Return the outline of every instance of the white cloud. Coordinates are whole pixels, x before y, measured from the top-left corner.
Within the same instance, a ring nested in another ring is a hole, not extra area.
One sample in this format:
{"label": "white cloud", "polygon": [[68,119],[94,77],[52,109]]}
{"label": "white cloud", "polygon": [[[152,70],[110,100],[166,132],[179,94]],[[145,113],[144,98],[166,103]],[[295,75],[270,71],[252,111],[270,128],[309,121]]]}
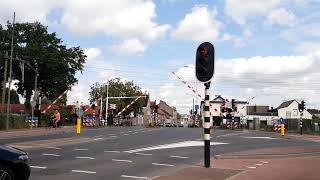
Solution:
{"label": "white cloud", "polygon": [[240,36],[229,34],[227,33],[222,36],[222,41],[233,41],[234,43],[234,47],[237,47],[238,48],[246,46],[247,42],[249,41],[252,36],[252,33],[250,29],[245,29]]}
{"label": "white cloud", "polygon": [[116,54],[133,54],[140,53],[144,52],[146,48],[147,48],[145,44],[142,43],[139,39],[135,38],[131,39],[126,40],[120,44],[112,45],[110,48],[110,50]]}
{"label": "white cloud", "polygon": [[98,0],[93,0],[89,1],[83,0],[71,0],[64,2],[63,7],[64,11],[61,23],[66,26],[73,33],[85,35],[90,35],[98,33],[102,33],[116,37],[125,40],[125,43],[132,43],[132,39],[136,39],[144,44],[147,44],[163,36],[168,31],[170,27],[168,24],[160,25],[153,20],[156,16],[155,10],[156,6],[152,1],[138,0],[110,0],[106,1]]}
{"label": "white cloud", "polygon": [[297,22],[296,16],[291,12],[287,11],[286,9],[280,8],[278,9],[272,10],[267,16],[267,18],[266,23],[270,25],[274,25],[287,26],[291,27],[295,25]]}
{"label": "white cloud", "polygon": [[[227,59],[218,59],[215,66],[220,68],[215,68],[215,74],[212,81],[211,92],[211,98],[217,93],[225,97],[246,100],[254,98],[249,102],[252,104],[278,106],[282,101],[287,100],[294,99],[307,101],[308,107],[319,107],[320,101],[320,95],[317,93],[320,88],[320,82],[316,80],[320,79],[320,74],[318,70],[320,66],[320,51],[308,55],[294,56],[275,56],[243,58]],[[177,108],[182,110],[186,113],[191,107],[190,95],[183,92],[193,93],[188,88],[176,79],[177,84],[167,85],[162,86],[160,96],[166,98],[170,102],[175,102]],[[189,68],[185,67],[180,68],[177,73],[183,80],[200,89],[199,93],[203,96],[203,84],[199,83],[195,86],[196,79],[194,75],[194,65],[189,64]]]}
{"label": "white cloud", "polygon": [[320,51],[320,43],[316,42],[300,42],[295,49],[297,52],[304,53],[309,53],[313,52]]}
{"label": "white cloud", "polygon": [[225,13],[234,19],[237,23],[242,24],[246,24],[247,19],[251,19],[256,17],[257,16],[265,16],[269,14],[271,10],[273,10],[279,6],[282,0],[233,0],[226,0],[225,3]]}
{"label": "white cloud", "polygon": [[58,4],[54,1],[48,0],[30,0],[26,1],[22,0],[4,0],[0,1],[0,23],[2,24],[9,20],[12,23],[13,15],[14,10],[16,13],[16,22],[30,22],[39,21],[44,23],[47,22],[47,16],[57,5]]}
{"label": "white cloud", "polygon": [[220,30],[222,26],[221,22],[215,19],[218,12],[214,9],[210,9],[206,6],[202,5],[198,5],[194,7],[193,7],[191,13],[185,15],[184,19],[179,22],[177,28],[173,33],[173,36],[178,39],[186,40],[201,41],[212,41],[217,40],[220,34]]}
{"label": "white cloud", "polygon": [[102,51],[98,48],[88,48],[83,50],[85,51],[84,52],[87,57],[87,62],[93,61],[95,59],[100,55],[101,55]]}

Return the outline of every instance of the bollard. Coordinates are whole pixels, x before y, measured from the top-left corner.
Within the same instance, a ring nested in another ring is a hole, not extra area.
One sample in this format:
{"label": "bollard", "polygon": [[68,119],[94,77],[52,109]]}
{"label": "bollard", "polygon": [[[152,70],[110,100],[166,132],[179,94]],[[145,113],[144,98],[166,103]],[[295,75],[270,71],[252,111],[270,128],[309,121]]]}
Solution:
{"label": "bollard", "polygon": [[81,132],[81,118],[79,117],[77,117],[77,127],[76,131],[79,136]]}
{"label": "bollard", "polygon": [[283,138],[285,134],[284,124],[281,124],[281,134]]}

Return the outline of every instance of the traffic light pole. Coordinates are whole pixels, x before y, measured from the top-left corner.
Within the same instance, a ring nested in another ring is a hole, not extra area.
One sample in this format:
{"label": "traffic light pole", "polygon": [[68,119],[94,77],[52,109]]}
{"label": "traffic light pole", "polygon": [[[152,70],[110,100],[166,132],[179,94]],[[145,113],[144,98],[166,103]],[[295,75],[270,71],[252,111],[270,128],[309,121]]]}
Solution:
{"label": "traffic light pole", "polygon": [[303,112],[301,112],[300,115],[300,133],[302,136],[303,132],[303,124],[302,120]]}
{"label": "traffic light pole", "polygon": [[210,95],[209,90],[210,86],[210,82],[208,82],[204,84],[205,86],[205,98],[204,115],[204,151],[204,164],[206,168],[209,168],[210,166],[210,126],[211,128],[210,120],[210,116],[209,103],[210,105],[209,98]]}

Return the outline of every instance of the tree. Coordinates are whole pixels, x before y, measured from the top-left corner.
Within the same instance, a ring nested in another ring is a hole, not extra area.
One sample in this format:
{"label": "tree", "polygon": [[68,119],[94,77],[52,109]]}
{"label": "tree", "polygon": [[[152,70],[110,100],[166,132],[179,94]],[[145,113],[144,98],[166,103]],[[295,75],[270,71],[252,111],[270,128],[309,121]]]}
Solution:
{"label": "tree", "polygon": [[[54,100],[58,96],[67,89],[74,85],[78,81],[75,77],[76,72],[83,70],[83,65],[86,60],[86,55],[84,55],[84,51],[79,47],[66,47],[61,39],[57,37],[56,33],[49,33],[46,27],[38,22],[33,23],[27,23],[15,24],[14,43],[14,58],[18,58],[29,64],[34,68],[38,70],[38,89],[40,94],[46,97],[50,100]],[[20,61],[15,59],[13,62],[13,79],[18,80],[17,86],[18,88],[18,93],[25,96],[27,105],[29,103],[34,89],[35,77],[35,73],[29,66],[25,66],[25,78],[23,83],[22,80],[21,70],[19,66]],[[6,30],[0,25],[0,53],[2,60],[4,54],[11,51],[10,49],[12,26],[8,21]],[[1,61],[1,66],[3,65],[3,61]],[[4,71],[1,68],[0,71]]]}
{"label": "tree", "polygon": [[[127,81],[123,82],[120,78],[114,78],[116,79],[109,80],[109,93],[109,97],[122,97],[129,96],[127,97],[136,96],[140,96],[144,95],[140,87],[136,85],[131,81]],[[103,98],[105,98],[107,93],[107,89],[106,84],[101,84],[97,83],[91,86],[90,95],[90,101],[91,103],[97,100],[103,96]],[[133,111],[134,112],[136,113],[141,111],[142,109],[146,104],[144,98],[140,98],[139,100],[134,103],[131,107],[127,109],[128,110],[122,113],[126,115]],[[117,110],[121,110],[126,106],[131,103],[134,99],[109,99],[109,104],[113,103],[117,105]]]}
{"label": "tree", "polygon": [[[20,104],[19,96],[16,90],[11,89],[10,102],[12,104]],[[6,88],[6,92],[5,96],[6,94],[5,99],[5,103],[9,102],[8,101],[8,88]],[[0,92],[0,97],[2,97],[2,89]]]}
{"label": "tree", "polygon": [[179,113],[177,113],[177,119],[180,120],[181,118],[181,114]]}

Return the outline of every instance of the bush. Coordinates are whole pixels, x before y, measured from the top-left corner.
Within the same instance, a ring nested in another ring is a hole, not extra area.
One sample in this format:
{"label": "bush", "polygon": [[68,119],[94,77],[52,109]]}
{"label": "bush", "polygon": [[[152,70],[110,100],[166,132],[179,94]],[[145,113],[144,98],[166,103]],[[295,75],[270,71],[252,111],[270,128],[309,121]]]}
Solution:
{"label": "bush", "polygon": [[[28,127],[26,123],[25,122],[24,116],[16,115],[12,114],[9,119],[9,129],[20,129]],[[0,116],[0,130],[5,130],[6,128],[6,116]]]}

